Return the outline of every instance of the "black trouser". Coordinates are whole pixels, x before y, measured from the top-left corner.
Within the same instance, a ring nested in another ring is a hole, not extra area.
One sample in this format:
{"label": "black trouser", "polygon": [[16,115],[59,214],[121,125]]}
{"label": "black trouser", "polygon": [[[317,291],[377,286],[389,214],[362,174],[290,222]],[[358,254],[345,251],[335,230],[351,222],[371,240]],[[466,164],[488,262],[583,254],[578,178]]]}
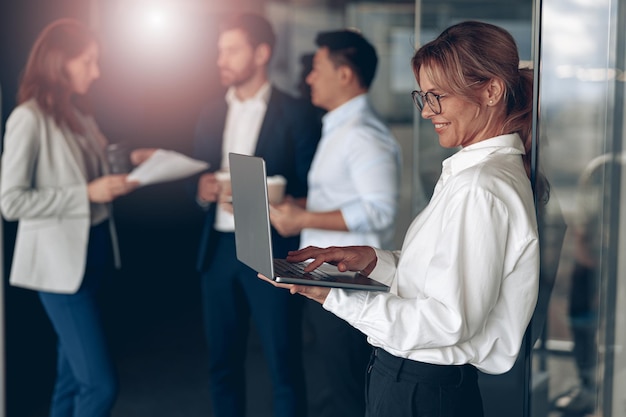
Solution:
{"label": "black trouser", "polygon": [[367,375],[366,417],[483,417],[483,408],[477,380],[477,371],[472,365],[436,365],[399,358],[394,356],[379,348],[374,348]]}
{"label": "black trouser", "polygon": [[209,374],[212,406],[215,417],[240,417],[246,415],[246,358],[250,317],[254,321],[265,356],[272,385],[274,417],[301,417],[306,415],[306,400],[302,359],[301,332],[301,318],[302,298],[290,295],[289,291],[274,287],[259,279],[256,272],[237,260],[234,233],[219,233],[214,260],[208,270],[202,274],[202,286],[203,315],[209,350]]}
{"label": "black trouser", "polygon": [[576,263],[572,274],[570,292],[570,301],[569,310],[571,329],[574,341],[574,347],[573,351],[579,375],[583,386],[593,389],[595,385],[595,372],[597,352],[596,344],[598,296],[598,282],[597,271],[586,266]]}
{"label": "black trouser", "polygon": [[365,380],[364,376],[367,368],[372,348],[368,343],[366,336],[343,320],[326,310],[318,303],[308,299],[305,311],[310,320],[315,333],[315,344],[312,348],[321,356],[322,376],[322,383],[313,392],[311,400],[314,411],[314,417],[363,417],[365,410]]}

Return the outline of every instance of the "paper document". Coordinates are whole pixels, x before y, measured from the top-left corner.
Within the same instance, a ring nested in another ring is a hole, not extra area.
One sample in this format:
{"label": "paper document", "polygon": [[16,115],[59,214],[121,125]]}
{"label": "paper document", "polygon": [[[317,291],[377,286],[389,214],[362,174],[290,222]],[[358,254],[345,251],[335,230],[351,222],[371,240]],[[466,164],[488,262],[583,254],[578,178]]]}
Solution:
{"label": "paper document", "polygon": [[209,165],[207,162],[196,160],[174,151],[161,149],[158,149],[145,161],[134,169],[128,176],[128,181],[138,181],[141,185],[145,185],[182,179],[208,169]]}

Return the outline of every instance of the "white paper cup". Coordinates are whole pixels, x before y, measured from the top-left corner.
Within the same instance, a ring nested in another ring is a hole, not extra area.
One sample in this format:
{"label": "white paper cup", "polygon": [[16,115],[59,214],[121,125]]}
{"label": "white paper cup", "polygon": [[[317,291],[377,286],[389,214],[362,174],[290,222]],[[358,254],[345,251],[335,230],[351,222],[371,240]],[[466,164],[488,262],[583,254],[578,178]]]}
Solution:
{"label": "white paper cup", "polygon": [[222,198],[225,202],[229,200],[232,193],[231,184],[230,171],[215,171],[215,179],[219,182],[221,189]]}
{"label": "white paper cup", "polygon": [[279,204],[283,201],[285,193],[286,184],[286,180],[283,176],[279,175],[267,177],[268,196],[269,204]]}
{"label": "white paper cup", "polygon": [[230,180],[231,182],[230,176],[230,172],[228,171],[216,171],[215,173],[215,177],[222,187],[226,188],[230,188]]}

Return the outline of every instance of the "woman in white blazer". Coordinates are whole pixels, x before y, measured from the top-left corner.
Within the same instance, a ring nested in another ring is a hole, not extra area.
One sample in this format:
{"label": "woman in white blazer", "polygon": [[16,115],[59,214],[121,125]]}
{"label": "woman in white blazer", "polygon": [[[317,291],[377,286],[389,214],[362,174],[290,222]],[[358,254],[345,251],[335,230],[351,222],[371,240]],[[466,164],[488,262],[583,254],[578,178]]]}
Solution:
{"label": "woman in white blazer", "polygon": [[10,279],[11,285],[36,290],[58,336],[57,374],[50,411],[51,417],[108,417],[117,394],[117,379],[104,336],[96,300],[97,291],[108,270],[118,261],[115,233],[110,204],[116,197],[129,193],[138,184],[127,182],[125,174],[109,175],[104,150],[106,140],[99,130],[87,106],[85,95],[99,75],[98,58],[99,48],[95,35],[84,25],[69,18],[53,22],[44,29],[32,47],[18,90],[18,104],[7,121],[0,180],[0,208],[5,219],[19,221]]}

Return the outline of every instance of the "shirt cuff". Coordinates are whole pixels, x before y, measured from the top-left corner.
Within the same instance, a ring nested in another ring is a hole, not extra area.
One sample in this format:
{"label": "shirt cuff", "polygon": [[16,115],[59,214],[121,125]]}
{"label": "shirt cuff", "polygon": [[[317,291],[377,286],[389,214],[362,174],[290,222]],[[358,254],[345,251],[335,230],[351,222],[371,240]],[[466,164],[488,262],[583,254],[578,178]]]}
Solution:
{"label": "shirt cuff", "polygon": [[370,272],[369,277],[390,287],[395,277],[397,259],[393,252],[374,248],[377,259],[376,267]]}
{"label": "shirt cuff", "polygon": [[366,232],[370,231],[370,229],[367,214],[363,208],[363,203],[360,201],[356,201],[345,205],[340,208],[343,218],[349,231],[360,232]]}
{"label": "shirt cuff", "polygon": [[361,316],[361,312],[364,307],[368,291],[347,290],[332,288],[323,304],[323,308],[349,323],[351,325],[356,327]]}

